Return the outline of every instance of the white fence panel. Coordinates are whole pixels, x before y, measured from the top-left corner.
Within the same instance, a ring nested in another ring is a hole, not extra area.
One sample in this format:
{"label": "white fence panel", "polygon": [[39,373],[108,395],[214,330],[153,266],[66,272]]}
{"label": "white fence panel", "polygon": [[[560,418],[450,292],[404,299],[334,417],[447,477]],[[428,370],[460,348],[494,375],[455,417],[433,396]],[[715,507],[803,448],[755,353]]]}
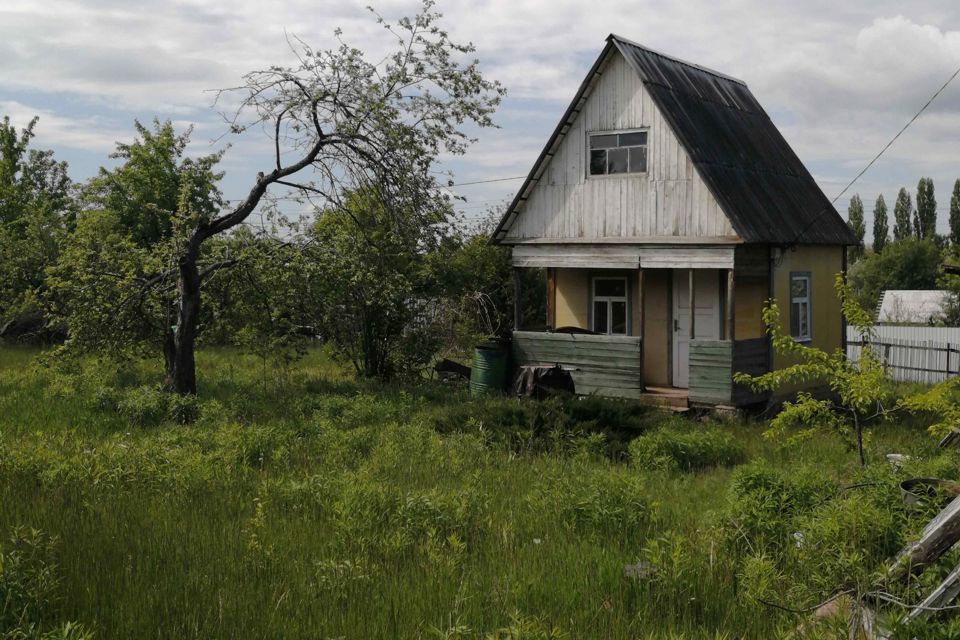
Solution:
{"label": "white fence panel", "polygon": [[[888,376],[897,381],[932,384],[960,374],[960,327],[877,326],[874,340],[870,347],[872,351],[887,370]],[[860,343],[860,338],[855,329],[847,327],[847,357],[853,361],[858,361],[863,347]]]}

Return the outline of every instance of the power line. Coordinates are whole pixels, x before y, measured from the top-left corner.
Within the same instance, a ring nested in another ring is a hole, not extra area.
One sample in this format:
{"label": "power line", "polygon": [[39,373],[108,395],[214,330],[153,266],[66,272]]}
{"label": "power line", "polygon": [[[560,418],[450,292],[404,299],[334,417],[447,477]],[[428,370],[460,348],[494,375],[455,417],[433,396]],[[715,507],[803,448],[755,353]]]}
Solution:
{"label": "power line", "polygon": [[[451,187],[465,186],[481,184],[495,183],[523,179],[528,176],[515,176],[513,177],[507,177],[484,180],[456,183],[448,185],[444,185],[444,188]],[[276,196],[268,198],[271,201],[278,201],[282,200],[293,201],[306,201],[306,196],[299,196],[288,195],[284,196]],[[224,203],[240,203],[245,201],[245,199],[225,199]]]}
{"label": "power line", "polygon": [[932,103],[952,82],[960,73],[960,66],[956,70],[947,80],[913,116],[887,144],[874,157],[830,202],[831,207],[824,209],[815,216],[800,232],[796,234],[794,239],[793,244],[797,243],[800,239],[819,219],[823,214],[828,212],[844,193],[864,175],[873,165],[917,119]]}
{"label": "power line", "polygon": [[960,73],[960,67],[955,71],[949,78],[918,111],[866,166],[863,170],[854,177],[850,182],[831,202],[831,204],[835,203],[853,184],[869,170],[873,165],[895,142],[950,84]]}
{"label": "power line", "polygon": [[516,176],[514,177],[509,177],[492,179],[475,181],[469,182],[455,183],[447,186],[451,187],[460,186],[465,186],[479,184],[483,184],[508,181],[523,179],[528,176]]}

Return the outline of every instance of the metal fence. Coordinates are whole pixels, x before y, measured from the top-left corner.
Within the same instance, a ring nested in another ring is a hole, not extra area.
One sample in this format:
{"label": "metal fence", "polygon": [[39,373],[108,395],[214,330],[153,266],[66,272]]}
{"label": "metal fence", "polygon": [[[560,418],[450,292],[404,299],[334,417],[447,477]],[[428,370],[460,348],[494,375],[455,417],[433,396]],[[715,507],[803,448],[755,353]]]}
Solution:
{"label": "metal fence", "polygon": [[[883,365],[892,379],[899,381],[932,384],[960,374],[960,328],[940,327],[877,326],[875,338],[869,347]],[[857,362],[864,347],[854,329],[848,328],[847,357]]]}

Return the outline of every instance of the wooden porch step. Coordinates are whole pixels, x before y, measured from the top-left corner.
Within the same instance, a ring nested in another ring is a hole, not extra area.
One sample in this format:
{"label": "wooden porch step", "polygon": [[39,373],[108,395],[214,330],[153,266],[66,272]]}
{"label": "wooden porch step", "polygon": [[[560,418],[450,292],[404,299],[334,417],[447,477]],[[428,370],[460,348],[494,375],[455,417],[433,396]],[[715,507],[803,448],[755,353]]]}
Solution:
{"label": "wooden porch step", "polygon": [[688,391],[685,389],[681,389],[657,387],[647,387],[644,393],[641,394],[641,402],[674,410],[685,410],[689,408],[688,399]]}

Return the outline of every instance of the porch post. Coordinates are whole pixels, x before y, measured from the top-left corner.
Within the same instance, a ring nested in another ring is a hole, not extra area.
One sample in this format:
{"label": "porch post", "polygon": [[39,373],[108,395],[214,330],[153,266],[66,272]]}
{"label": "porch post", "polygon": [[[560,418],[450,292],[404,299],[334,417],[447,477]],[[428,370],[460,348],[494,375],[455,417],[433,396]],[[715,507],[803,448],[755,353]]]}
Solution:
{"label": "porch post", "polygon": [[546,271],[547,275],[547,283],[546,287],[547,291],[547,315],[546,322],[548,330],[552,330],[556,328],[556,281],[555,268],[549,266]]}
{"label": "porch post", "polygon": [[694,276],[695,272],[693,268],[688,269],[689,279],[689,308],[690,330],[690,339],[691,341],[695,339],[695,280]]}
{"label": "porch post", "polygon": [[644,337],[645,305],[645,293],[644,270],[640,267],[638,270],[638,312],[639,326],[637,329],[637,334],[641,339],[641,344]]}
{"label": "porch post", "polygon": [[521,322],[521,312],[520,303],[521,283],[520,272],[519,268],[514,267],[512,271],[513,287],[513,295],[514,317],[513,321],[514,327],[514,331],[519,331]]}
{"label": "porch post", "polygon": [[640,379],[640,387],[641,391],[645,390],[643,377],[644,355],[645,338],[644,333],[645,311],[645,292],[644,271],[642,267],[638,269],[638,318],[639,326],[637,329],[637,334],[639,338]]}
{"label": "porch post", "polygon": [[726,307],[726,339],[732,342],[735,341],[735,284],[734,269],[727,269]]}

